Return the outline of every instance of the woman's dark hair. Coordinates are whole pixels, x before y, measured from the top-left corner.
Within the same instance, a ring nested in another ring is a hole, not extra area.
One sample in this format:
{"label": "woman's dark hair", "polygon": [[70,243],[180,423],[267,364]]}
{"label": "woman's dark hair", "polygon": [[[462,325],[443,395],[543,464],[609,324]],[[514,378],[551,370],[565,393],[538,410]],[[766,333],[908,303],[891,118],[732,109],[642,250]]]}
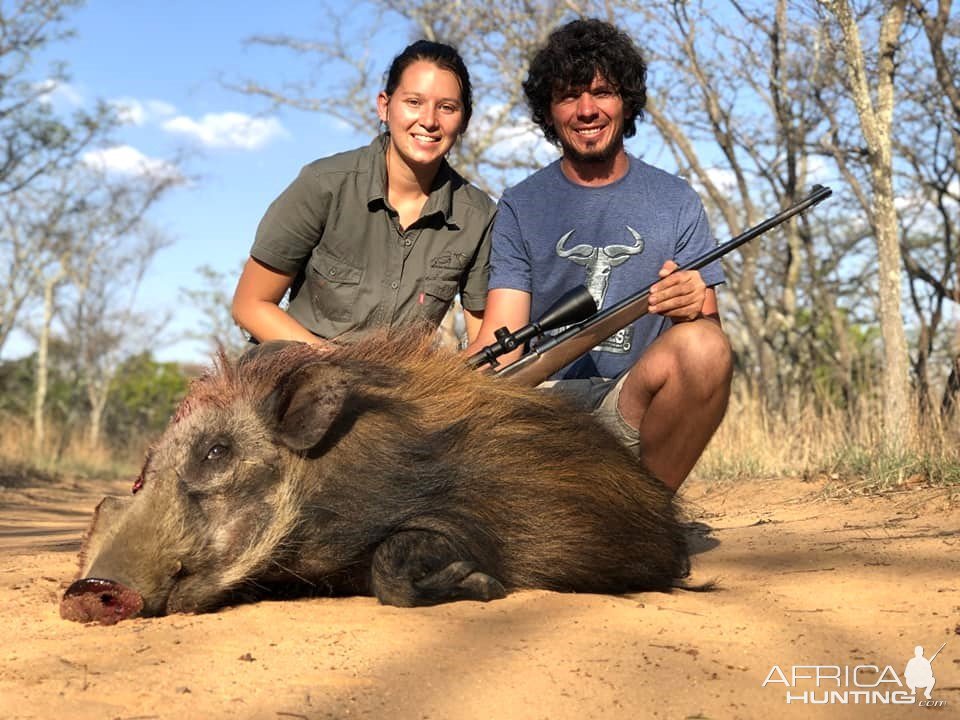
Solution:
{"label": "woman's dark hair", "polygon": [[527,78],[522,84],[533,119],[551,143],[558,144],[558,135],[550,123],[550,107],[555,94],[564,92],[572,88],[588,88],[598,73],[615,88],[622,99],[624,107],[624,137],[632,137],[636,131],[636,121],[642,119],[646,100],[646,64],[640,51],[629,36],[609,23],[595,19],[577,19],[552,32],[545,46],[538,51],[531,62]]}
{"label": "woman's dark hair", "polygon": [[472,88],[468,71],[463,59],[455,48],[447,44],[424,40],[419,40],[409,45],[398,55],[393,60],[386,74],[384,91],[388,97],[394,93],[406,68],[417,61],[426,61],[452,73],[457,77],[460,86],[463,117],[461,132],[465,132],[472,114]]}

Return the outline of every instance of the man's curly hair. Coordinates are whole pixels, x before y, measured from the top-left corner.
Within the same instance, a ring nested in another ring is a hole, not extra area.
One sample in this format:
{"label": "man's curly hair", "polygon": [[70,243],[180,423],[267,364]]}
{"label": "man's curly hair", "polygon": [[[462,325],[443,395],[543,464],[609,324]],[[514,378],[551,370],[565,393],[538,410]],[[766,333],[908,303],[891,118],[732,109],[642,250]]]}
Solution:
{"label": "man's curly hair", "polygon": [[646,100],[646,64],[640,51],[629,36],[609,23],[596,19],[577,19],[559,28],[551,33],[545,46],[536,53],[531,62],[528,74],[523,86],[534,122],[542,129],[547,140],[554,144],[559,144],[558,135],[550,123],[550,105],[556,93],[562,93],[571,88],[588,88],[598,73],[614,86],[622,99],[624,107],[624,137],[632,137],[636,131],[636,121],[642,119]]}

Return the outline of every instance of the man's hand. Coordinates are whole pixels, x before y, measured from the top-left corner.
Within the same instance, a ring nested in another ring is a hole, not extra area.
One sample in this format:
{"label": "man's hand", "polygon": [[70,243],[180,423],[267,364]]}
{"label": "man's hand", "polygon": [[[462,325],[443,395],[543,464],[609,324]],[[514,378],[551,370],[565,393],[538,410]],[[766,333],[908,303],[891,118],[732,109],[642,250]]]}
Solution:
{"label": "man's hand", "polygon": [[699,272],[695,270],[675,272],[679,266],[675,261],[667,260],[659,271],[660,281],[653,285],[650,292],[648,305],[649,311],[669,318],[676,322],[692,321],[706,314],[716,313],[715,300],[711,301],[714,307],[705,307],[708,296],[708,290]]}

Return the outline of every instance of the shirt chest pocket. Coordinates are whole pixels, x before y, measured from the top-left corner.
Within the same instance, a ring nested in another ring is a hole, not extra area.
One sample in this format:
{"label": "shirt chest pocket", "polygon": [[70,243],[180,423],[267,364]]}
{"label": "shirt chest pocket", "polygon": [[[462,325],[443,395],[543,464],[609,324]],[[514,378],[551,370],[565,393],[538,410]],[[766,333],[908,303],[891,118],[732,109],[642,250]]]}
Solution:
{"label": "shirt chest pocket", "polygon": [[327,319],[340,322],[350,320],[354,317],[354,313],[363,275],[363,269],[355,267],[326,252],[317,250],[310,263],[307,279],[314,314],[318,320]]}
{"label": "shirt chest pocket", "polygon": [[461,279],[469,259],[461,253],[445,252],[431,259],[425,276],[422,282],[421,306],[423,318],[434,324],[439,324],[459,289]]}
{"label": "shirt chest pocket", "polygon": [[445,252],[430,259],[425,277],[430,281],[450,281],[459,282],[463,273],[465,272],[469,259],[465,254],[453,252]]}
{"label": "shirt chest pocket", "polygon": [[446,280],[426,278],[422,282],[422,292],[420,297],[421,307],[421,317],[434,325],[439,324],[454,298],[459,288],[459,283],[457,279]]}

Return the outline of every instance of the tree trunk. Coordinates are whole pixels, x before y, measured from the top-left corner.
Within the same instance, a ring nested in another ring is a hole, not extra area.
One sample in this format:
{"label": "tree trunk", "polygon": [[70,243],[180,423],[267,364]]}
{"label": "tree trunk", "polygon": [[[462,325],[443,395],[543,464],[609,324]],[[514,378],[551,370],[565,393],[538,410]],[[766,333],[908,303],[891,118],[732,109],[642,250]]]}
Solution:
{"label": "tree trunk", "polygon": [[[910,443],[915,436],[916,420],[915,407],[910,398],[909,367],[908,351],[901,307],[902,290],[901,269],[901,257],[890,167],[879,168],[873,189],[879,262],[879,313],[884,349],[883,391],[884,395],[884,436],[889,447],[901,445],[905,439]],[[889,135],[887,135],[886,151],[889,159]]]}
{"label": "tree trunk", "polygon": [[45,281],[43,297],[43,315],[38,342],[35,378],[35,386],[33,406],[33,434],[32,443],[33,451],[38,454],[42,452],[45,440],[45,408],[48,380],[48,356],[50,332],[54,311],[54,298],[56,287],[66,274],[61,271]]}
{"label": "tree trunk", "polygon": [[842,34],[847,75],[869,156],[871,191],[870,209],[878,252],[879,276],[878,280],[879,314],[883,344],[884,365],[881,386],[883,397],[883,440],[888,449],[894,449],[913,442],[916,435],[916,411],[910,397],[908,351],[901,308],[902,288],[901,270],[902,262],[894,197],[891,136],[897,51],[904,20],[906,0],[894,0],[886,4],[881,20],[876,85],[872,93],[867,74],[867,65],[856,20],[847,0],[818,0],[835,17]]}
{"label": "tree trunk", "polygon": [[951,370],[945,386],[940,409],[941,417],[944,421],[948,421],[952,419],[956,411],[958,395],[960,397],[960,355],[956,355],[953,359]]}
{"label": "tree trunk", "polygon": [[109,394],[109,381],[103,382],[91,382],[88,386],[88,400],[90,404],[90,409],[88,417],[87,440],[88,447],[92,450],[98,449],[101,440],[104,414]]}

